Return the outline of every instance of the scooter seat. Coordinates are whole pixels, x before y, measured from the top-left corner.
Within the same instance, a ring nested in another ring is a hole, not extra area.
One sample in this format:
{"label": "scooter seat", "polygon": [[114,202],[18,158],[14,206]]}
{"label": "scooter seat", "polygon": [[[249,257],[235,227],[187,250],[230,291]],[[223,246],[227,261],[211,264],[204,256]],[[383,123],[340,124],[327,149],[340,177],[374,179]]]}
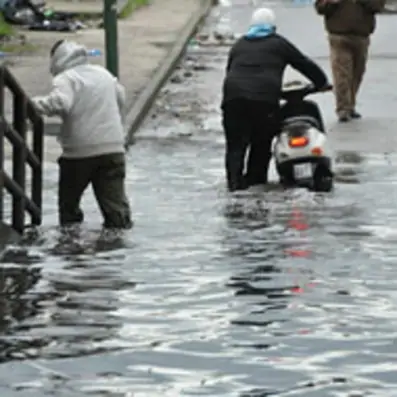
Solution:
{"label": "scooter seat", "polygon": [[282,125],[283,127],[287,127],[291,125],[292,124],[308,124],[315,128],[321,131],[321,127],[319,121],[315,118],[308,115],[301,115],[303,116],[299,116],[289,117],[284,120],[283,121]]}

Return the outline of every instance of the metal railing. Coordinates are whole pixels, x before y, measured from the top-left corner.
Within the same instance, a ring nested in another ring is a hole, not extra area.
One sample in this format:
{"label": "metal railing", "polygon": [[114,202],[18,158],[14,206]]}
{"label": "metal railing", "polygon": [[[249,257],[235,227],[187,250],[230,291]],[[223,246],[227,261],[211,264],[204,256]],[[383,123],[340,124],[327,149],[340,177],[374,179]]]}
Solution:
{"label": "metal railing", "polygon": [[[26,212],[31,216],[31,225],[40,225],[42,220],[42,173],[44,130],[44,122],[42,117],[38,114],[33,105],[24,91],[7,67],[0,65],[0,185],[0,222],[7,223],[4,211],[4,192],[7,191],[12,197],[11,225],[13,229],[22,234],[25,227]],[[6,138],[12,146],[12,176],[5,170],[5,142]],[[11,92],[13,100],[12,122],[7,121],[5,115],[5,93],[7,89]],[[30,194],[27,193],[26,169],[27,165],[31,167],[32,172],[31,189]],[[32,134],[32,149],[28,145],[28,134]]]}

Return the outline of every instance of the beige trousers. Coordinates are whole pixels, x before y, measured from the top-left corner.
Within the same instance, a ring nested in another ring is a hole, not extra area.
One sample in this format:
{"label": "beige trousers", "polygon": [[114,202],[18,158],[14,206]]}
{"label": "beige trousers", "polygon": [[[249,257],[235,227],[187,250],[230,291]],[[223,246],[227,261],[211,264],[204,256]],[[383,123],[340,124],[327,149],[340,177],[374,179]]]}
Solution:
{"label": "beige trousers", "polygon": [[334,83],[334,89],[336,104],[336,112],[340,115],[347,115],[355,109],[356,103],[356,98],[365,72],[368,55],[368,50],[370,42],[369,37],[337,35],[329,34],[329,40],[331,55],[331,64]]}

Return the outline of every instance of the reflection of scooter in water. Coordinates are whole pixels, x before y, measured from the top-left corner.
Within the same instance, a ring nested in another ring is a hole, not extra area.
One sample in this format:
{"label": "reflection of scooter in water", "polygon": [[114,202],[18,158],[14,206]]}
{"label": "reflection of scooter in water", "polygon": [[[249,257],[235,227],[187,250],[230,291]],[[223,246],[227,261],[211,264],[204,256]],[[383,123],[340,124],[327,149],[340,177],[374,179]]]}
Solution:
{"label": "reflection of scooter in water", "polygon": [[[305,219],[304,215],[301,211],[293,207],[291,217],[288,221],[288,226],[289,228],[297,231],[304,240],[305,237],[305,231],[309,229],[309,226]],[[285,250],[285,254],[291,257],[298,258],[309,258],[313,252],[307,247],[306,243],[301,246],[289,248]],[[291,292],[296,293],[303,293],[305,287],[313,287],[314,283],[311,282],[307,283],[301,283],[299,280],[295,283],[296,287],[292,288]]]}

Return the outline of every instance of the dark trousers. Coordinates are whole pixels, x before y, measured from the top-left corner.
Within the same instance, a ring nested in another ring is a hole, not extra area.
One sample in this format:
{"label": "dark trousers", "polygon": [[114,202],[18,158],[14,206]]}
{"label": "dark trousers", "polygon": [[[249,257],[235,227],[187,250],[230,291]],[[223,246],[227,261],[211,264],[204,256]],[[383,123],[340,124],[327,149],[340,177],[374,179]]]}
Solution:
{"label": "dark trousers", "polygon": [[[223,105],[223,125],[226,141],[226,154],[225,162],[227,182],[229,191],[242,190],[254,185],[267,183],[267,177],[268,169],[271,158],[271,142],[278,130],[278,107],[270,105],[264,102],[240,99],[227,102]],[[245,162],[248,149],[249,153],[245,174],[244,175]]]}
{"label": "dark trousers", "polygon": [[58,160],[59,166],[59,193],[58,197],[59,215],[59,221],[62,226],[83,222],[84,217],[80,206],[81,198],[87,186],[91,183],[101,212],[104,219],[104,228],[116,228],[129,229],[132,225],[130,209],[124,186],[126,171],[125,156],[121,153],[115,153],[86,158],[71,159],[62,157]]}

